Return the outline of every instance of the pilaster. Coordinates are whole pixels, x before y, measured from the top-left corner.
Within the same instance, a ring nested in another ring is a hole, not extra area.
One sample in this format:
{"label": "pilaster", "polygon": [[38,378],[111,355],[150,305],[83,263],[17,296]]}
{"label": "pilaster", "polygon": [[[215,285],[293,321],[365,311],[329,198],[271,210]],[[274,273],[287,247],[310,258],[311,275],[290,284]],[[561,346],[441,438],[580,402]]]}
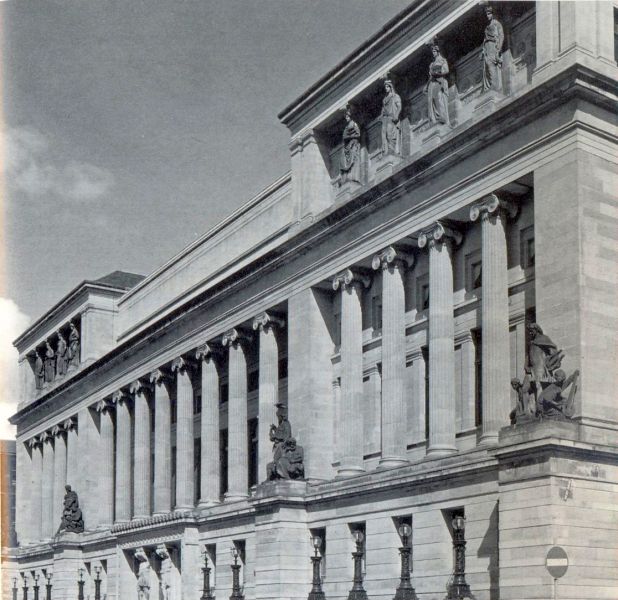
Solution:
{"label": "pilaster", "polygon": [[54,442],[53,437],[49,432],[45,432],[40,437],[43,450],[42,481],[41,501],[42,503],[41,517],[42,539],[47,540],[51,539],[54,533],[53,520],[53,499],[54,477]]}
{"label": "pilaster", "polygon": [[112,416],[113,407],[107,400],[103,400],[96,404],[96,409],[99,414],[99,447],[100,453],[97,470],[99,483],[98,488],[99,494],[98,503],[99,525],[106,527],[110,527],[114,521],[114,430]]}
{"label": "pilaster", "polygon": [[63,507],[63,501],[67,476],[67,442],[66,433],[63,426],[57,426],[51,431],[54,438],[54,472],[53,491],[52,526],[55,531],[60,523]]}
{"label": "pilaster", "polygon": [[112,400],[116,408],[116,459],[115,463],[116,469],[115,492],[115,522],[121,522],[131,520],[131,450],[131,418],[128,395],[124,391],[119,390],[113,394]]}
{"label": "pilaster", "polygon": [[171,511],[171,488],[172,480],[171,457],[171,405],[169,384],[171,384],[169,377],[160,368],[150,373],[150,383],[154,385],[155,424],[154,465],[154,487],[153,510],[154,514],[164,514]]}
{"label": "pilaster", "polygon": [[30,505],[30,521],[31,541],[37,542],[43,539],[42,522],[42,487],[43,465],[43,450],[41,442],[35,438],[31,438],[28,443],[30,447],[31,457],[31,469],[30,490],[31,494]]}

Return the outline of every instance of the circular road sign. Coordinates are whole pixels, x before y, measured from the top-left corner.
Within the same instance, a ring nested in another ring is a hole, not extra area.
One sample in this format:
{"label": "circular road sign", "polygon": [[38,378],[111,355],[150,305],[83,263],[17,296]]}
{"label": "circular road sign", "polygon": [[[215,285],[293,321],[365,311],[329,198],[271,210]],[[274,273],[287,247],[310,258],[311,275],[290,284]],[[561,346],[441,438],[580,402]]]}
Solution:
{"label": "circular road sign", "polygon": [[559,546],[553,546],[548,552],[546,558],[546,567],[549,573],[554,579],[558,579],[565,575],[568,568],[568,558],[567,554],[563,548]]}

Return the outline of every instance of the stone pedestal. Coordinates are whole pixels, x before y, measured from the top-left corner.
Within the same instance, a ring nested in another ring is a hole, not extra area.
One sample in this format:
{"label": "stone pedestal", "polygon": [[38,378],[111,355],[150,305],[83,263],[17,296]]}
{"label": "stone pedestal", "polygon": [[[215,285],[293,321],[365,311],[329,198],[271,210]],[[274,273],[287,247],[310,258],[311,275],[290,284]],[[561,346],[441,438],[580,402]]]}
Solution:
{"label": "stone pedestal", "polygon": [[384,180],[392,175],[394,168],[402,161],[401,156],[392,154],[382,154],[375,162],[375,173],[374,184]]}
{"label": "stone pedestal", "polygon": [[258,485],[255,496],[251,501],[256,511],[255,524],[255,596],[256,600],[306,599],[310,589],[311,575],[311,566],[310,557],[312,553],[309,532],[306,522],[306,512],[303,505],[307,483],[298,481],[274,481]]}
{"label": "stone pedestal", "polygon": [[[53,577],[52,582],[53,586],[52,593],[52,598],[71,599],[77,599],[78,595],[78,569],[83,568],[82,551],[79,541],[80,537],[79,534],[63,532],[56,540],[53,545]],[[44,593],[38,597],[44,598]],[[112,596],[108,598],[111,600]]]}
{"label": "stone pedestal", "polygon": [[474,118],[482,118],[494,111],[499,103],[505,98],[505,94],[498,91],[491,90],[481,94],[481,96],[474,102],[473,111]]}
{"label": "stone pedestal", "polygon": [[343,202],[349,199],[357,191],[361,188],[361,184],[357,182],[349,181],[342,184],[336,189],[336,193],[335,200],[338,203]]}

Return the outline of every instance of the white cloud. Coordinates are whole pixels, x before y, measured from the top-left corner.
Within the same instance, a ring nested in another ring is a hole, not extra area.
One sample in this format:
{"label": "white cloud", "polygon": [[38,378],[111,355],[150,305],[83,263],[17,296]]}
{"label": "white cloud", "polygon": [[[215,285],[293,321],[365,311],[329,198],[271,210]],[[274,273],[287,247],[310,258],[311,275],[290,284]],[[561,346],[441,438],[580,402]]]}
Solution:
{"label": "white cloud", "polygon": [[114,177],[110,172],[88,163],[71,161],[63,165],[57,164],[53,159],[53,153],[46,137],[35,129],[27,128],[9,128],[5,135],[5,158],[6,180],[10,188],[34,199],[47,198],[51,195],[74,201],[85,201],[97,199],[105,194],[114,185]]}
{"label": "white cloud", "polygon": [[15,412],[19,397],[19,382],[18,353],[11,343],[26,329],[31,319],[19,310],[18,306],[12,300],[0,297],[0,439],[15,438],[15,428],[8,423],[8,418]]}

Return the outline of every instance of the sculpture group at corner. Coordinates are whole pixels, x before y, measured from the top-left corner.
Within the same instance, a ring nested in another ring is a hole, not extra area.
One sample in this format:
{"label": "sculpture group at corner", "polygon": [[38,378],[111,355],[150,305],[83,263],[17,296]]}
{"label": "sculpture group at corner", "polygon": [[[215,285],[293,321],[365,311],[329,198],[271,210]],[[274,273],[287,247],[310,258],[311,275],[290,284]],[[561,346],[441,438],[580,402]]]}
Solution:
{"label": "sculpture group at corner", "polygon": [[80,334],[75,324],[71,322],[69,335],[67,340],[65,336],[60,330],[56,332],[57,341],[55,351],[49,341],[45,341],[45,350],[44,355],[39,349],[35,349],[33,355],[33,367],[35,378],[35,383],[36,389],[42,389],[45,384],[52,383],[56,378],[64,376],[70,367],[78,367],[80,360]]}
{"label": "sculpture group at corner", "polygon": [[295,438],[292,435],[290,423],[287,418],[287,407],[281,403],[277,403],[277,411],[278,425],[271,425],[269,437],[273,444],[273,461],[267,465],[267,480],[274,480],[283,479],[294,480],[304,479],[304,452],[302,447],[297,445]]}
{"label": "sculpture group at corner", "polygon": [[511,424],[520,424],[536,420],[550,419],[555,420],[569,420],[572,416],[579,373],[577,369],[569,376],[560,368],[564,354],[543,331],[537,323],[532,323],[527,326],[529,339],[524,377],[521,381],[517,378],[511,379],[511,385],[517,394],[517,404],[511,415]]}
{"label": "sculpture group at corner", "polygon": [[81,510],[79,506],[79,502],[77,492],[73,491],[70,485],[65,485],[65,494],[63,502],[63,512],[60,526],[58,532],[81,533],[84,531],[84,523]]}
{"label": "sculpture group at corner", "polygon": [[[427,116],[430,123],[447,127],[451,124],[448,102],[448,87],[449,64],[435,38],[430,45],[432,57],[428,70],[428,79],[423,92],[427,95]],[[488,6],[484,9],[489,24],[485,28],[481,52],[482,68],[482,92],[502,91],[502,49],[505,37],[502,25],[494,16],[492,8]],[[382,156],[401,155],[402,138],[401,125],[402,99],[395,89],[394,80],[386,75],[383,82],[385,94],[382,100],[382,108],[380,116],[381,128],[381,146]],[[346,123],[342,135],[343,147],[341,153],[339,186],[350,182],[361,184],[360,159],[361,139],[361,128],[353,117],[352,108],[349,104],[343,109]]]}

